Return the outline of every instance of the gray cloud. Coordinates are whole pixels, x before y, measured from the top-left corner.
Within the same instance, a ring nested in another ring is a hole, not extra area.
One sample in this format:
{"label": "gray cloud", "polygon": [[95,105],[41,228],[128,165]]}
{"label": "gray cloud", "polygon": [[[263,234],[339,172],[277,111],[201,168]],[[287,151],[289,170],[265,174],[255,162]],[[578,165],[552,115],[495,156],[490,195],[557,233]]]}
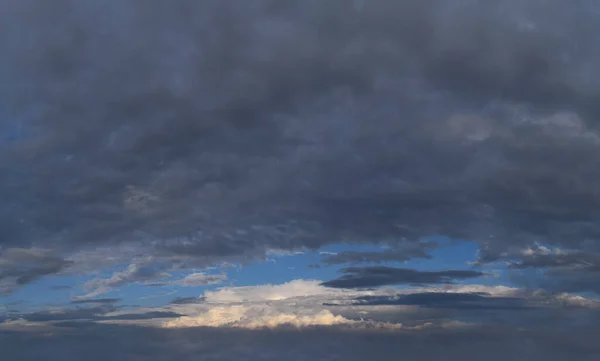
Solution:
{"label": "gray cloud", "polygon": [[582,252],[576,252],[572,253],[552,254],[543,254],[527,256],[521,256],[519,261],[510,265],[513,268],[519,269],[532,268],[545,268],[568,267],[576,267],[589,269],[598,268],[600,265],[600,254],[591,253],[593,254]]}
{"label": "gray cloud", "polygon": [[170,302],[170,304],[199,304],[204,302],[205,301],[205,297],[177,297]]}
{"label": "gray cloud", "polygon": [[75,300],[71,301],[71,304],[113,304],[118,302],[122,300],[118,298],[102,298],[100,299],[87,299]]}
{"label": "gray cloud", "polygon": [[[598,282],[600,275],[600,254],[583,250],[552,249],[539,245],[535,245],[522,254],[514,255],[509,254],[503,257],[507,260],[511,271],[511,278],[516,282],[534,288],[543,288],[555,292],[600,292]],[[545,277],[539,277],[540,272]]]}
{"label": "gray cloud", "polygon": [[133,263],[130,265],[124,271],[115,272],[108,278],[96,278],[89,281],[84,284],[84,288],[92,292],[82,297],[82,299],[95,296],[109,291],[112,289],[131,283],[138,283],[149,282],[169,277],[168,273],[164,272],[165,266],[166,265],[156,264],[150,261],[143,261],[145,262]]}
{"label": "gray cloud", "polygon": [[[63,1],[49,5],[42,1],[6,2],[0,19],[3,29],[0,79],[3,104],[0,147],[0,223],[1,245],[23,247],[38,245],[65,252],[131,242],[160,259],[186,258],[193,265],[206,265],[232,258],[246,260],[261,257],[267,249],[317,248],[335,242],[393,243],[435,235],[476,240],[482,247],[481,262],[498,261],[503,253],[517,251],[540,239],[556,246],[598,254],[600,229],[600,144],[598,133],[600,83],[596,65],[600,59],[596,1],[522,0],[494,1],[494,6],[473,1],[366,1],[359,7],[346,0],[289,2],[258,0],[242,5],[211,1],[144,2],[124,1],[101,5],[93,1]],[[16,276],[18,285],[55,271],[57,267]],[[96,286],[121,285],[134,280],[127,277]]]}
{"label": "gray cloud", "polygon": [[149,311],[151,312],[139,313],[135,313],[123,314],[107,316],[102,317],[101,320],[145,320],[161,318],[172,318],[184,316],[183,314],[178,313],[170,311]]}
{"label": "gray cloud", "polygon": [[449,308],[471,310],[487,309],[492,310],[524,310],[533,308],[533,304],[530,304],[529,301],[523,298],[511,297],[493,297],[484,293],[459,293],[437,292],[424,292],[403,295],[391,296],[364,296],[356,299],[356,305],[365,305],[369,306],[384,305],[412,305],[435,308]]}
{"label": "gray cloud", "polygon": [[218,284],[228,279],[225,274],[213,274],[197,273],[193,273],[188,275],[184,278],[180,280],[173,282],[174,284],[186,287],[193,287],[209,285]]}
{"label": "gray cloud", "polygon": [[93,307],[51,310],[47,310],[21,314],[13,315],[14,320],[21,318],[27,321],[34,322],[52,322],[56,321],[83,320],[92,320],[101,318],[104,314],[118,310],[115,306],[106,304],[108,305],[101,305]]}
{"label": "gray cloud", "polygon": [[402,262],[414,259],[430,259],[431,257],[429,250],[436,247],[436,244],[430,243],[416,243],[400,248],[381,251],[345,251],[330,255],[326,255],[322,260],[323,264],[332,265],[348,263],[371,263],[394,262]]}
{"label": "gray cloud", "polygon": [[600,276],[600,269],[596,267],[560,267],[547,269],[541,272],[516,272],[511,275],[511,280],[517,284],[532,288],[542,288],[554,292],[589,292],[600,293],[600,287],[598,283]]}
{"label": "gray cloud", "polygon": [[588,361],[595,361],[600,353],[600,349],[594,339],[597,328],[569,328],[553,327],[548,330],[539,329],[515,331],[511,329],[478,327],[461,330],[436,329],[425,332],[384,332],[376,330],[360,330],[350,331],[333,328],[310,328],[299,330],[281,329],[276,332],[269,330],[208,329],[204,328],[178,329],[159,329],[108,325],[72,325],[76,328],[62,327],[49,335],[14,332],[0,335],[0,346],[6,356],[13,360],[30,360],[67,361],[84,359],[93,361],[116,360],[148,360],[159,361],[176,359],[185,361],[197,359],[200,353],[205,359],[220,360],[244,359],[249,360],[280,360],[283,354],[289,360],[324,359],[338,358],[345,360],[388,360],[391,354],[401,355],[408,360],[426,360],[439,359],[468,361],[480,360],[483,354],[490,361],[520,360],[543,361],[561,361],[573,359]]}
{"label": "gray cloud", "polygon": [[0,295],[11,293],[18,286],[31,283],[44,276],[56,274],[63,270],[72,264],[72,262],[64,259],[47,250],[41,249],[8,248],[4,250],[0,249]]}
{"label": "gray cloud", "polygon": [[100,306],[38,311],[29,313],[19,313],[10,315],[9,319],[15,320],[22,319],[31,322],[65,322],[76,321],[80,322],[91,321],[120,321],[145,320],[161,318],[173,318],[183,316],[182,314],[170,311],[153,311],[137,313],[123,313],[110,315],[108,314],[117,310],[119,308],[111,304],[114,302],[101,302]]}
{"label": "gray cloud", "polygon": [[336,279],[321,283],[325,286],[336,288],[364,288],[400,284],[420,285],[429,284],[445,284],[452,283],[456,280],[461,280],[480,277],[485,275],[484,273],[470,270],[419,271],[411,269],[387,267],[351,267],[340,270],[344,275]]}
{"label": "gray cloud", "polygon": [[48,287],[52,290],[57,291],[71,289],[71,287],[66,285],[55,285]]}

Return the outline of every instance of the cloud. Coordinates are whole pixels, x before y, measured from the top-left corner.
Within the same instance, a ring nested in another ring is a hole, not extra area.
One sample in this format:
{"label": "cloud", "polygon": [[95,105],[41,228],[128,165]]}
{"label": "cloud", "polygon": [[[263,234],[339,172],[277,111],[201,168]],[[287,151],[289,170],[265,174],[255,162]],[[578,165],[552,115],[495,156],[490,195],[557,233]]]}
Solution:
{"label": "cloud", "polygon": [[337,288],[365,288],[389,285],[404,284],[414,285],[427,284],[452,283],[456,280],[461,280],[480,277],[486,275],[481,272],[469,270],[422,271],[404,268],[382,267],[366,267],[362,268],[354,267],[350,267],[341,270],[344,275],[337,279],[327,281],[322,283],[323,286]]}
{"label": "cloud", "polygon": [[175,357],[181,360],[192,360],[200,354],[214,360],[229,360],[243,358],[247,360],[279,360],[284,354],[287,360],[326,359],[334,357],[350,361],[368,359],[377,361],[389,359],[389,354],[397,354],[409,360],[427,360],[443,358],[448,360],[475,361],[486,355],[486,359],[492,361],[504,361],[508,359],[525,359],[533,361],[563,361],[575,357],[579,360],[590,361],[596,360],[600,350],[594,340],[598,327],[564,329],[557,322],[554,327],[544,330],[538,329],[517,331],[500,328],[477,327],[460,329],[432,329],[425,332],[406,331],[396,332],[362,329],[349,332],[332,327],[316,327],[299,329],[251,330],[236,328],[217,329],[197,328],[156,329],[142,327],[115,325],[88,325],[70,329],[65,327],[37,333],[27,332],[11,332],[0,336],[0,345],[5,355],[11,359],[24,361],[44,359],[50,361],[70,361],[85,358],[91,360],[114,360],[151,359],[157,361],[171,360]]}
{"label": "cloud", "polygon": [[392,296],[365,296],[357,299],[356,304],[363,305],[415,305],[423,307],[445,308],[472,309],[525,310],[531,307],[525,299],[517,298],[510,298],[490,297],[486,294],[470,293],[424,292],[426,293],[413,293],[404,295]]}
{"label": "cloud", "polygon": [[329,289],[321,285],[319,281],[315,280],[310,280],[299,279],[280,284],[268,284],[251,286],[229,287],[225,287],[215,290],[208,290],[203,293],[207,303],[222,303],[265,302],[274,301],[313,296],[326,296],[341,295],[344,291]]}
{"label": "cloud", "polygon": [[203,297],[177,297],[170,302],[170,304],[197,304],[205,302],[205,298]]}
{"label": "cloud", "polygon": [[103,298],[99,299],[80,299],[71,301],[71,304],[112,304],[121,301],[121,299],[119,298]]}
{"label": "cloud", "polygon": [[92,320],[100,318],[103,315],[109,312],[115,311],[117,309],[114,305],[106,304],[92,307],[80,308],[76,308],[54,309],[15,315],[11,318],[16,319],[23,319],[29,322],[51,322],[58,321],[81,320]]}
{"label": "cloud", "polygon": [[98,295],[109,291],[112,289],[131,283],[136,283],[147,282],[166,278],[170,276],[168,273],[164,272],[164,266],[162,267],[146,262],[141,262],[139,263],[131,263],[125,271],[114,272],[110,278],[96,278],[89,281],[84,284],[84,288],[91,291],[91,292],[83,296],[78,296],[77,299],[84,299],[97,296]]}
{"label": "cloud", "polygon": [[165,310],[137,311],[139,312],[125,311],[118,311],[118,308],[111,304],[115,302],[101,302],[99,306],[55,309],[25,313],[21,313],[11,314],[7,322],[10,323],[19,320],[40,324],[43,326],[48,326],[59,323],[70,322],[84,322],[131,321],[136,321],[153,320],[167,318],[178,318],[185,315],[176,312]]}
{"label": "cloud", "polygon": [[430,248],[435,248],[437,244],[431,243],[416,243],[397,249],[388,249],[381,251],[344,251],[339,253],[326,255],[322,260],[324,264],[331,265],[349,263],[371,263],[394,262],[404,262],[413,259],[429,259],[432,257],[428,252]]}
{"label": "cloud", "polygon": [[[385,359],[397,354],[408,359],[489,360],[598,360],[597,301],[565,292],[600,293],[600,147],[599,4],[593,0],[508,0],[487,2],[438,0],[300,1],[258,0],[241,4],[218,1],[137,2],[130,0],[100,4],[93,0],[1,1],[0,109],[0,296],[49,276],[95,275],[79,300],[90,308],[35,309],[30,314],[1,315],[0,347],[10,360],[194,359],[200,354],[209,359],[310,359]],[[184,300],[150,310],[117,310],[115,302],[94,302],[90,299],[130,284],[203,285],[225,280],[204,271],[207,267],[264,260],[270,254],[288,254],[340,243],[382,247],[386,252],[349,251],[322,257],[325,265],[351,264],[338,279],[323,282],[299,280],[279,285],[221,288],[204,292],[199,303]],[[478,266],[505,267],[510,282],[525,289],[456,284],[485,274],[472,270],[421,271],[386,267],[357,267],[429,257],[430,249],[421,245],[431,235],[475,242],[479,247]],[[154,325],[166,323],[220,326],[171,329],[127,327],[123,324]],[[403,326],[391,332],[357,327],[372,321]],[[391,285],[423,285],[402,293]],[[447,330],[436,325],[479,324]],[[199,273],[176,281],[171,274]],[[435,326],[420,334],[410,327]],[[298,330],[285,330],[284,324],[298,325]],[[62,322],[61,332],[47,325]]]}
{"label": "cloud", "polygon": [[100,319],[102,321],[115,320],[119,321],[142,320],[158,319],[165,318],[180,318],[185,316],[176,312],[166,311],[149,311],[151,312],[137,313],[124,313],[116,315],[106,315]]}
{"label": "cloud", "polygon": [[186,328],[209,327],[216,329],[222,328],[273,329],[290,328],[309,329],[315,327],[335,326],[339,330],[355,331],[368,329],[413,331],[486,326],[495,327],[529,328],[560,322],[565,327],[578,327],[595,324],[600,318],[600,302],[570,294],[553,294],[537,291],[499,286],[467,285],[447,285],[442,289],[434,287],[423,287],[399,290],[391,287],[372,290],[348,290],[325,287],[313,280],[297,280],[282,284],[236,287],[225,287],[215,290],[206,290],[201,297],[177,299],[164,306],[131,310],[117,308],[113,302],[103,302],[87,308],[67,308],[6,315],[0,329],[10,329],[18,319],[32,324],[30,330],[37,328],[46,329],[54,325],[58,327],[84,327],[88,323],[112,323],[122,325],[135,325],[156,328]]}
{"label": "cloud", "polygon": [[276,285],[270,284],[253,286],[233,287],[223,287],[219,289],[205,291],[199,303],[197,298],[192,302],[185,301],[176,303],[171,302],[171,308],[188,316],[166,321],[163,326],[168,328],[175,327],[230,327],[255,329],[260,328],[276,328],[282,326],[304,327],[336,325],[347,325],[351,327],[364,327],[368,325],[375,327],[393,328],[401,326],[389,323],[376,321],[364,321],[350,319],[339,314],[335,314],[322,306],[323,300],[334,299],[345,299],[349,297],[360,295],[361,293],[331,289],[321,286],[317,280],[304,280],[300,279]]}
{"label": "cloud", "polygon": [[[188,287],[195,287],[218,284],[228,279],[225,274],[220,274],[192,273],[179,280],[166,280],[172,276],[165,271],[175,267],[172,265],[158,264],[151,261],[142,261],[144,262],[130,264],[124,271],[114,272],[110,278],[96,278],[89,281],[84,284],[84,288],[90,291],[92,291],[82,296],[77,296],[76,299],[84,300],[107,292],[113,289],[132,283],[141,283],[150,286],[163,286],[170,285]],[[153,282],[157,280],[164,280],[164,282]]]}
{"label": "cloud", "polygon": [[[518,284],[525,285],[534,288],[543,288],[555,292],[600,292],[597,281],[600,274],[600,254],[583,250],[563,249],[535,244],[515,254],[509,253],[503,256],[511,270],[511,279]],[[531,270],[537,270],[545,277],[539,277]]]}
{"label": "cloud", "polygon": [[52,290],[57,291],[71,289],[71,286],[63,285],[55,285],[48,287]]}
{"label": "cloud", "polygon": [[284,325],[289,325],[297,327],[332,325],[353,322],[341,316],[334,316],[330,311],[322,310],[315,312],[311,309],[287,313],[279,311],[271,307],[265,307],[237,305],[231,305],[229,306],[221,306],[210,308],[208,312],[202,314],[194,317],[182,317],[174,320],[168,321],[163,326],[167,328],[180,327],[220,327],[224,326],[248,328],[252,329],[257,328],[269,327],[271,328]]}
{"label": "cloud", "polygon": [[44,276],[56,274],[70,266],[71,262],[53,254],[50,250],[35,248],[26,249],[22,248],[8,248],[4,250],[0,249],[0,295],[11,293],[18,286],[31,283]]}
{"label": "cloud", "polygon": [[174,282],[174,284],[187,287],[194,287],[201,286],[218,284],[226,280],[227,280],[227,275],[223,274],[213,274],[197,273],[193,273],[188,275],[184,278],[178,281]]}
{"label": "cloud", "polygon": [[232,259],[260,259],[270,249],[316,249],[330,242],[391,243],[437,235],[478,241],[485,261],[497,260],[504,251],[523,248],[540,239],[558,247],[600,253],[595,240],[600,233],[598,131],[597,36],[596,3],[584,0],[575,5],[552,0],[539,12],[539,1],[503,1],[491,8],[475,2],[407,1],[395,5],[383,0],[364,2],[360,10],[345,1],[275,5],[266,0],[242,6],[224,5],[212,1],[165,6],[125,1],[100,7],[90,1],[65,1],[50,8],[37,1],[9,5],[0,20],[6,27],[1,45],[3,52],[1,83],[19,85],[2,89],[3,111],[0,165],[6,170],[0,177],[2,243],[7,247],[45,246],[66,253],[130,244],[158,259],[187,258],[196,265],[209,265]]}

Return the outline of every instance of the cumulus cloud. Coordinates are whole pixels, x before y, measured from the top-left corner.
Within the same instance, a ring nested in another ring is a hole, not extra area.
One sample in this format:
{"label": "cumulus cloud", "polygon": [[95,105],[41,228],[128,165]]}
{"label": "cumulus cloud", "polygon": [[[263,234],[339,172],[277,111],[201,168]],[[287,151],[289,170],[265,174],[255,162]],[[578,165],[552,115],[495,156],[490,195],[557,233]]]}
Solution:
{"label": "cumulus cloud", "polygon": [[342,292],[332,291],[320,285],[319,281],[313,280],[308,280],[299,279],[280,284],[270,284],[250,286],[232,287],[225,287],[215,290],[208,290],[204,292],[205,301],[213,303],[229,303],[252,302],[261,302],[283,300],[292,298],[314,296],[338,294]]}
{"label": "cumulus cloud", "polygon": [[205,326],[215,327],[226,326],[248,328],[277,327],[277,326],[288,325],[299,327],[303,327],[321,325],[332,325],[353,322],[341,316],[334,316],[329,310],[322,310],[316,311],[312,309],[297,311],[290,313],[283,312],[267,306],[257,307],[259,306],[230,305],[228,306],[218,306],[210,308],[208,312],[202,314],[194,317],[181,317],[177,319],[165,322],[164,327],[168,328],[175,327],[194,327]]}
{"label": "cumulus cloud", "polygon": [[372,326],[392,328],[400,326],[384,322],[373,322],[365,323],[358,320],[352,320],[339,314],[335,314],[322,306],[323,300],[334,299],[345,299],[362,293],[330,289],[320,285],[317,280],[304,280],[300,279],[276,285],[269,284],[265,285],[234,287],[224,287],[213,291],[209,290],[205,291],[202,297],[202,302],[186,302],[172,303],[172,309],[182,313],[186,313],[188,316],[166,321],[163,327],[236,327],[253,329],[258,328],[275,328],[281,326],[305,327],[316,326],[345,325],[359,327],[367,324]]}
{"label": "cumulus cloud", "polygon": [[[548,293],[543,291],[501,286],[467,285],[447,285],[443,288],[425,287],[407,289],[381,288],[373,290],[350,290],[325,287],[317,281],[307,280],[296,280],[278,285],[263,285],[239,287],[224,287],[214,291],[206,290],[201,297],[181,302],[171,302],[168,309],[188,316],[164,321],[164,327],[230,327],[253,328],[288,326],[302,327],[334,324],[352,329],[361,328],[413,329],[421,327],[443,327],[452,323],[461,324],[507,324],[527,326],[531,321],[555,317],[560,314],[567,320],[579,317],[578,312],[586,315],[590,320],[599,319],[600,303],[577,295]],[[526,317],[521,311],[528,310]]]}

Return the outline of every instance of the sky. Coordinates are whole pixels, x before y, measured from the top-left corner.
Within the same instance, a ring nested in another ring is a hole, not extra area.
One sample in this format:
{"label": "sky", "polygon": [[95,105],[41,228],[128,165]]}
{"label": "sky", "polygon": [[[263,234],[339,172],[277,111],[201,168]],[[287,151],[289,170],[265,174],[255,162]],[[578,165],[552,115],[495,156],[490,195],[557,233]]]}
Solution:
{"label": "sky", "polygon": [[600,105],[600,3],[594,0],[308,0],[188,1],[0,0],[0,351],[11,360],[199,360],[469,360],[599,361],[600,347],[594,336],[600,332]]}

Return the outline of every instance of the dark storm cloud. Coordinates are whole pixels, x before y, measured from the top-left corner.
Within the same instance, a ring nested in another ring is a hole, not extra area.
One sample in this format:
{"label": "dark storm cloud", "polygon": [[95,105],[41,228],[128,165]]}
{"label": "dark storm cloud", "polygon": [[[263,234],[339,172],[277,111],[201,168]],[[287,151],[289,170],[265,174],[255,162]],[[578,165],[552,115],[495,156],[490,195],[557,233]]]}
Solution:
{"label": "dark storm cloud", "polygon": [[197,257],[203,265],[225,258],[251,259],[271,248],[317,248],[329,242],[394,242],[438,235],[474,240],[482,244],[481,261],[496,261],[505,252],[516,252],[538,239],[563,248],[600,252],[600,168],[598,124],[600,117],[600,43],[597,1],[517,0],[484,2],[443,0],[376,1],[293,1],[259,0],[234,4],[220,1],[125,2],[65,1],[3,1],[0,75],[2,106],[0,129],[9,136],[0,142],[0,243],[25,247],[36,244],[67,251],[140,240],[144,249],[162,257]]}
{"label": "dark storm cloud", "polygon": [[332,255],[328,255],[323,258],[322,262],[328,265],[332,265],[348,263],[371,263],[394,262],[402,262],[414,259],[429,259],[432,257],[429,253],[430,249],[436,247],[436,244],[432,243],[416,243],[397,249],[390,249],[382,251],[345,251]]}
{"label": "dark storm cloud", "polygon": [[445,284],[452,283],[456,280],[461,280],[480,277],[486,274],[477,271],[465,270],[423,271],[402,268],[382,267],[366,267],[362,268],[356,267],[351,267],[340,270],[344,275],[336,279],[321,283],[325,286],[336,288],[365,288],[382,286],[387,285],[406,284],[413,285],[436,284],[440,283]]}

